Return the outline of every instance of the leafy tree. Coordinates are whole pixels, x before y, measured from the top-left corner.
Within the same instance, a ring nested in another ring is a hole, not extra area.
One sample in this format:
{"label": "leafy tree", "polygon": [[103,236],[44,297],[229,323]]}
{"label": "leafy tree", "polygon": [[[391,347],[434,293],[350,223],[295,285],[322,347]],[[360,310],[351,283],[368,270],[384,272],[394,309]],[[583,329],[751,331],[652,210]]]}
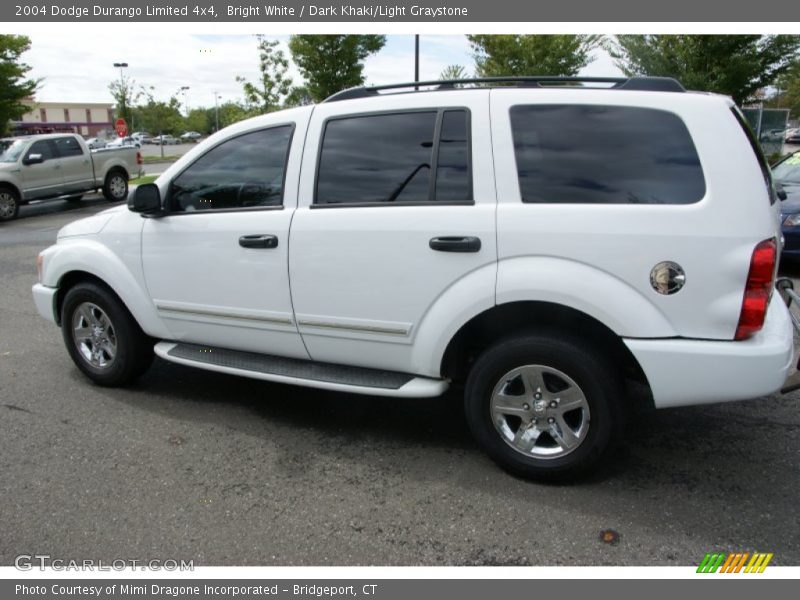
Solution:
{"label": "leafy tree", "polygon": [[109,84],[108,89],[115,101],[117,118],[123,118],[130,127],[133,128],[134,107],[141,97],[142,93],[141,89],[137,89],[136,82],[131,78],[123,75],[119,80],[114,80]]}
{"label": "leafy tree", "polygon": [[288,108],[308,105],[313,103],[314,101],[309,91],[307,86],[303,85],[301,86],[295,86],[291,89],[284,102],[284,107]]}
{"label": "leafy tree", "polygon": [[307,89],[313,101],[320,101],[333,94],[347,88],[364,84],[363,62],[368,56],[379,51],[386,44],[386,35],[292,35],[289,42],[289,48],[293,59],[307,83]]}
{"label": "leafy tree", "polygon": [[778,77],[775,83],[775,92],[768,100],[765,104],[770,107],[775,108],[788,108],[792,117],[796,118],[800,117],[800,58],[787,71]]}
{"label": "leafy tree", "polygon": [[449,65],[443,69],[439,76],[439,80],[445,80],[464,79],[469,77],[466,68],[461,65],[453,64]]}
{"label": "leafy tree", "polygon": [[576,76],[581,69],[592,62],[591,52],[602,44],[603,37],[596,35],[468,35],[476,66],[476,74],[481,77],[504,76]]}
{"label": "leafy tree", "polygon": [[782,35],[618,35],[615,42],[608,43],[608,49],[618,66],[627,76],[642,75],[675,77],[690,89],[716,92],[731,96],[739,105],[754,98],[760,89],[770,85],[781,75],[787,72],[796,58],[800,44],[800,36]]}
{"label": "leafy tree", "polygon": [[278,41],[270,41],[264,35],[256,35],[258,42],[260,80],[253,84],[240,76],[236,76],[236,81],[242,84],[247,103],[264,113],[279,109],[281,100],[289,93],[293,80],[287,76],[289,64],[284,52],[278,48]]}
{"label": "leafy tree", "polygon": [[205,134],[210,133],[213,127],[213,108],[212,111],[212,120],[209,120],[209,113],[208,109],[202,108],[193,108],[185,119],[183,128],[187,131],[194,131]]}
{"label": "leafy tree", "polygon": [[21,55],[30,48],[30,39],[24,35],[0,35],[0,135],[4,135],[9,131],[9,121],[19,119],[31,109],[30,105],[26,105],[22,101],[33,96],[38,87],[40,80],[25,79],[30,67],[19,60]]}
{"label": "leafy tree", "polygon": [[[180,112],[180,101],[173,95],[167,102],[156,100],[153,94],[152,86],[149,91],[141,91],[146,98],[146,102],[136,107],[135,111],[137,120],[144,131],[148,131],[155,135],[172,134],[179,134],[185,121]],[[161,156],[164,157],[164,146],[161,144]]]}

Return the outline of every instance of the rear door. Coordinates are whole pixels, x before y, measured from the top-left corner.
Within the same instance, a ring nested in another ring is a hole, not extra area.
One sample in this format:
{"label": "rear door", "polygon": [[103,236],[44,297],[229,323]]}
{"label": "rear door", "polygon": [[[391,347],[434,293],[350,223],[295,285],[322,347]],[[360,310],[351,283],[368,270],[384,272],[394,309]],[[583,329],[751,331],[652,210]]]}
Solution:
{"label": "rear door", "polygon": [[307,349],[314,360],[417,372],[412,360],[412,347],[421,323],[438,298],[466,275],[487,267],[487,293],[493,294],[496,260],[494,215],[496,204],[491,164],[488,94],[481,90],[439,93],[398,94],[396,98],[320,104],[314,110],[306,146],[298,209],[292,224],[290,247],[290,274],[295,315]]}
{"label": "rear door", "polygon": [[74,136],[66,136],[53,139],[55,148],[60,160],[63,179],[66,192],[84,191],[92,187],[94,183],[94,176],[89,151],[84,149]]}

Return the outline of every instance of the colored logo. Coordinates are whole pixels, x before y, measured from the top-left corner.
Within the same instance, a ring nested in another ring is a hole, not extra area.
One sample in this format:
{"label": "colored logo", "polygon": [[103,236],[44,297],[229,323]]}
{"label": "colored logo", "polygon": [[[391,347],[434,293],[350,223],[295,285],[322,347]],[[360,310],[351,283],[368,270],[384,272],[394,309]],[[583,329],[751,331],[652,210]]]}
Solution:
{"label": "colored logo", "polygon": [[741,572],[746,573],[763,573],[773,556],[773,553],[745,553],[706,553],[703,559],[697,569],[696,573],[737,573]]}

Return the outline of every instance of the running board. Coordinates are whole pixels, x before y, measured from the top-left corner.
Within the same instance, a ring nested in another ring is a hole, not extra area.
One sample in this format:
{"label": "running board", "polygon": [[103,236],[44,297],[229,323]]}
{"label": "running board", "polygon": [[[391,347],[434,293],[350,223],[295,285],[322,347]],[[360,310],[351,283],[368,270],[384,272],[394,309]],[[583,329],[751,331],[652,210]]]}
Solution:
{"label": "running board", "polygon": [[218,348],[187,343],[180,343],[161,341],[153,348],[158,356],[170,362],[218,372],[277,382],[359,394],[400,397],[433,397],[442,394],[449,386],[449,380],[427,378],[390,371],[333,364]]}

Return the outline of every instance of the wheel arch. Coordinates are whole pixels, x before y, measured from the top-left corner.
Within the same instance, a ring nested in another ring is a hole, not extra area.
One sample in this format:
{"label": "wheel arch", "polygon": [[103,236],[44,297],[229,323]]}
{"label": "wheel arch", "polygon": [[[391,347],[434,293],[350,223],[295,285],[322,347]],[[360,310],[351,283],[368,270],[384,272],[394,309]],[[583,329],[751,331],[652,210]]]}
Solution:
{"label": "wheel arch", "polygon": [[455,381],[464,381],[472,363],[483,351],[500,340],[524,333],[549,333],[555,336],[565,335],[582,340],[599,352],[606,353],[619,368],[625,378],[645,386],[649,393],[649,384],[643,370],[634,356],[624,343],[621,337],[596,318],[569,306],[543,301],[517,301],[494,306],[476,315],[462,325],[449,342],[441,358],[440,375]]}
{"label": "wheel arch", "polygon": [[116,295],[144,332],[153,337],[161,339],[168,338],[170,334],[159,317],[152,301],[147,294],[142,278],[131,271],[121,259],[102,244],[91,240],[77,241],[59,248],[45,263],[45,284],[58,289],[54,303],[56,318],[60,320],[61,307],[67,291],[76,284],[86,281],[91,281],[104,286]]}

